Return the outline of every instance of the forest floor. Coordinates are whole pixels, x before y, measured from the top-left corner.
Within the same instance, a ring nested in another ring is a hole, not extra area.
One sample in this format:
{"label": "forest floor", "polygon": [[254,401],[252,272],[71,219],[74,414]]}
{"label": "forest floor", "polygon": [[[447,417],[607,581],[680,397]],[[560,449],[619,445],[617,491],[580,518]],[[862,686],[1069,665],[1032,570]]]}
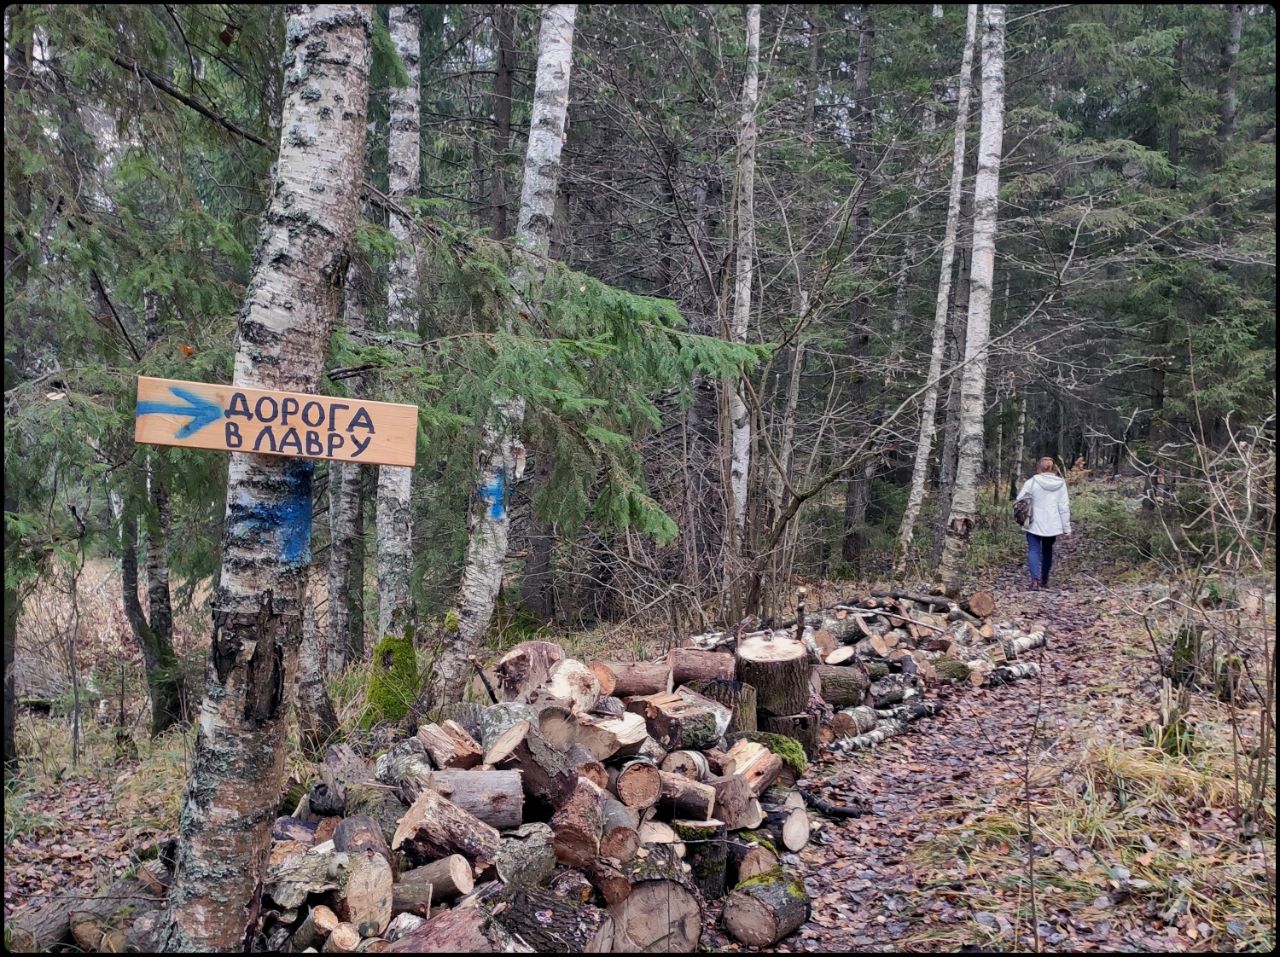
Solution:
{"label": "forest floor", "polygon": [[[1196,746],[1190,756],[1170,756],[1148,745],[1142,732],[1158,713],[1160,680],[1151,642],[1136,611],[1158,597],[1158,584],[1102,565],[1106,550],[1085,521],[1077,521],[1077,544],[1061,555],[1050,590],[1028,591],[1014,562],[986,582],[997,593],[997,618],[1048,631],[1048,648],[1035,653],[1042,676],[994,688],[941,686],[929,693],[945,710],[873,750],[814,764],[801,783],[834,803],[864,807],[858,819],[826,819],[807,848],[787,860],[802,873],[812,899],[812,917],[776,952],[939,951],[1268,951],[1275,938],[1274,819],[1261,822],[1266,839],[1240,832],[1238,752],[1247,750],[1255,715],[1238,713],[1234,726],[1243,740],[1233,753],[1231,709],[1206,694],[1195,697]],[[186,764],[187,737],[174,733],[144,746],[143,757],[115,765],[110,756],[112,729],[87,722],[87,755],[74,773],[62,770],[64,722],[24,717],[27,740],[41,739],[34,785],[5,793],[4,914],[69,894],[86,896],[127,869],[137,848],[174,831]],[[718,927],[718,905],[712,904],[705,925],[703,950],[742,950]],[[1029,821],[1034,855],[1027,859]]]}

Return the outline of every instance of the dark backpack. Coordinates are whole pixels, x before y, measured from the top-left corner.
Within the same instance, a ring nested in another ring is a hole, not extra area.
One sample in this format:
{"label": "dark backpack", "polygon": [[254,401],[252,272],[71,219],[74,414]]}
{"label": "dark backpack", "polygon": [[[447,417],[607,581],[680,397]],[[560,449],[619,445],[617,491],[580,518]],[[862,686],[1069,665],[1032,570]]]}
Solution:
{"label": "dark backpack", "polygon": [[1019,500],[1014,503],[1013,510],[1013,517],[1015,522],[1020,526],[1024,527],[1031,521],[1032,515],[1032,502],[1030,496]]}

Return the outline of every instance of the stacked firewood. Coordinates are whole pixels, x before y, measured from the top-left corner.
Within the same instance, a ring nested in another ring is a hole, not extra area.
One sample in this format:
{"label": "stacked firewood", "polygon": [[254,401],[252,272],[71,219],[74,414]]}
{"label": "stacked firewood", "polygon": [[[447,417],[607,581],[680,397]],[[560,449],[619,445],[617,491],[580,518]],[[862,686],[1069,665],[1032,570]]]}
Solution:
{"label": "stacked firewood", "polygon": [[819,721],[807,648],[789,633],[746,637],[733,652],[680,648],[657,662],[579,662],[548,641],[526,642],[505,655],[484,677],[491,705],[460,704],[368,763],[346,745],[329,747],[315,784],[290,815],[276,820],[258,947],[298,952],[691,951],[699,944],[706,900],[723,898],[723,922],[732,935],[753,946],[769,946],[795,930],[808,916],[803,884],[786,873],[781,858],[806,846],[811,828],[803,797],[792,786]]}
{"label": "stacked firewood", "polygon": [[[277,819],[257,943],[261,949],[301,952],[693,951],[699,943],[706,901],[721,898],[725,930],[745,945],[769,947],[801,926],[809,910],[803,883],[786,872],[784,856],[804,848],[811,834],[805,794],[794,787],[797,775],[824,745],[837,752],[870,747],[940,708],[922,696],[957,661],[993,684],[1021,676],[1016,656],[1044,641],[987,621],[995,605],[984,592],[959,605],[940,598],[880,592],[808,615],[802,590],[795,620],[778,628],[697,635],[656,662],[578,662],[550,641],[524,642],[476,677],[488,704],[458,704],[368,763],[345,744],[329,748],[316,781],[289,816]],[[996,668],[976,648],[998,645],[1011,663]],[[815,807],[831,814],[831,806],[808,795]]]}

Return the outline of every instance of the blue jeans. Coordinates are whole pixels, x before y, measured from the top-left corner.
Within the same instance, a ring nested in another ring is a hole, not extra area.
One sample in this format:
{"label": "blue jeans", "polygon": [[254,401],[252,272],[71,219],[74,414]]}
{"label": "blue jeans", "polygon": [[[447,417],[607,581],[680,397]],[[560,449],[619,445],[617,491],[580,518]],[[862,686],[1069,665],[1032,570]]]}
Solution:
{"label": "blue jeans", "polygon": [[1056,536],[1039,536],[1027,531],[1026,535],[1028,546],[1028,565],[1030,577],[1044,586],[1048,584],[1049,575],[1053,559],[1053,549]]}

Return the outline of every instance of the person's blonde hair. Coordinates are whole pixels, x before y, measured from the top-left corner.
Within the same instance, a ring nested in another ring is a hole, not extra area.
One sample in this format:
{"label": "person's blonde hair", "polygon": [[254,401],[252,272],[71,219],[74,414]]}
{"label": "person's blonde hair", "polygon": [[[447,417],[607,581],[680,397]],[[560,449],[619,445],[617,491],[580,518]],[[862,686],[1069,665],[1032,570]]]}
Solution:
{"label": "person's blonde hair", "polygon": [[1037,474],[1056,471],[1056,464],[1052,456],[1043,456],[1037,460],[1036,469]]}

